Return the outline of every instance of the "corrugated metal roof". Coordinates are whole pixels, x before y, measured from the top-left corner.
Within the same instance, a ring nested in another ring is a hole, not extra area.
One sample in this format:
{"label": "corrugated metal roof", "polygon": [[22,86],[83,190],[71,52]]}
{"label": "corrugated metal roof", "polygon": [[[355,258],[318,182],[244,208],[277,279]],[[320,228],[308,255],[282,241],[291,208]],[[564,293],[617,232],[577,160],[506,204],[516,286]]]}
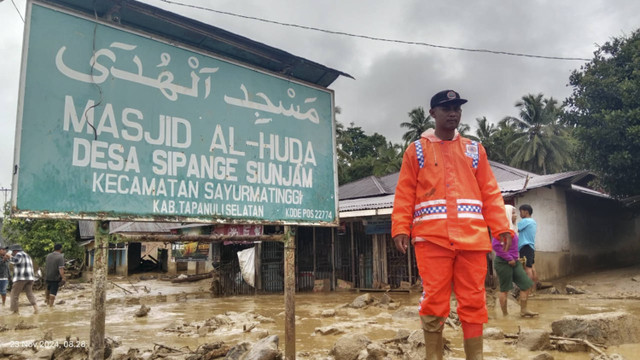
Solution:
{"label": "corrugated metal roof", "polygon": [[491,167],[495,177],[498,182],[501,182],[515,180],[523,178],[530,177],[538,176],[537,174],[525,171],[520,169],[514,168],[504,164],[497,162],[493,161],[489,161]]}
{"label": "corrugated metal roof", "polygon": [[[120,233],[168,233],[179,224],[175,223],[155,222],[128,222],[112,221],[108,224],[110,225],[109,234]],[[94,238],[95,232],[95,221],[85,220],[78,221],[79,227],[80,239],[85,240]]]}
{"label": "corrugated metal roof", "polygon": [[183,44],[247,64],[256,66],[282,75],[325,87],[329,86],[340,75],[353,78],[351,75],[325,66],[306,59],[207,24],[142,3],[132,0],[40,0],[41,2],[59,6],[93,17],[97,16],[103,20],[119,23],[123,27],[148,34],[179,42]]}
{"label": "corrugated metal roof", "polygon": [[[576,185],[580,183],[585,182],[594,176],[591,172],[582,170],[546,175],[539,175],[511,167],[494,161],[489,161],[503,196],[512,196],[518,193],[537,188],[552,185],[565,184],[575,191],[579,191],[588,194],[607,197],[605,194]],[[398,179],[399,173],[394,173],[381,178],[371,176],[340,186],[339,191],[340,196],[339,211],[343,212],[391,208],[393,204],[395,189]]]}
{"label": "corrugated metal roof", "polygon": [[395,186],[397,182],[397,173],[394,181],[389,181],[390,179],[383,180],[375,176],[369,176],[359,180],[340,186],[339,191],[339,200],[344,200],[383,195],[388,194],[393,194],[395,191]]}
{"label": "corrugated metal roof", "polygon": [[580,170],[546,175],[538,175],[528,178],[523,178],[515,180],[498,182],[503,195],[510,195],[514,193],[519,193],[524,191],[559,183],[566,183],[571,184],[577,179],[581,179],[591,174],[589,171]]}
{"label": "corrugated metal roof", "polygon": [[393,206],[394,194],[390,194],[388,195],[373,197],[355,199],[341,200],[339,203],[339,212],[348,211],[367,210],[372,209],[389,208]]}

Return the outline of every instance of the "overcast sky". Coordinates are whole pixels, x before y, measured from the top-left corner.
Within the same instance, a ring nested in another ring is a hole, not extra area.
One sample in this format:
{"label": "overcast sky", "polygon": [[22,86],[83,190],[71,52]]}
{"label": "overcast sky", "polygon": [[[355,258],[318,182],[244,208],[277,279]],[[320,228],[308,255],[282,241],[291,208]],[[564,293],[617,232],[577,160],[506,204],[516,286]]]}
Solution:
{"label": "overcast sky", "polygon": [[[377,131],[392,142],[401,143],[401,136],[406,130],[398,125],[408,119],[408,112],[419,105],[428,108],[428,100],[435,92],[450,88],[456,90],[469,101],[463,108],[463,121],[475,127],[475,118],[485,116],[494,123],[508,115],[518,115],[514,103],[524,95],[541,93],[562,101],[572,92],[567,85],[571,71],[580,68],[586,61],[565,61],[450,50],[431,47],[376,41],[266,23],[168,3],[158,0],[144,0],[149,4],[224,29],[352,75],[355,79],[341,77],[329,87],[335,91],[335,103],[343,110],[337,119],[346,126],[353,123],[370,135]],[[557,1],[546,0],[514,1],[485,1],[463,0],[445,2],[412,0],[392,1],[371,0],[367,1],[343,0],[304,1],[262,0],[239,1],[175,0],[181,3],[277,21],[373,37],[420,42],[444,46],[531,54],[547,56],[591,59],[596,47],[615,37],[629,34],[640,26],[640,0],[607,1],[603,0]],[[0,188],[10,188],[24,23],[19,14],[25,16],[26,0],[0,0],[0,138]]]}

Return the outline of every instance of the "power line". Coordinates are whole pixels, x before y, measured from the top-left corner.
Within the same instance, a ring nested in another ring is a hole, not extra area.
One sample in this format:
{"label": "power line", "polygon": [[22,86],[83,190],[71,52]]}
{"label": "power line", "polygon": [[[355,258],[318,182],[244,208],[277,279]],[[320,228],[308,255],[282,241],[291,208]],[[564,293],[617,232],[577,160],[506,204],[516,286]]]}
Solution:
{"label": "power line", "polygon": [[169,0],[158,0],[165,3],[198,9],[236,17],[284,26],[297,28],[327,33],[337,35],[366,39],[376,41],[422,46],[451,50],[473,52],[524,57],[555,60],[576,61],[589,61],[592,59],[573,57],[548,56],[532,54],[510,52],[485,49],[478,49],[440,45],[416,41],[411,41],[383,38],[324,29],[302,25],[282,22],[256,17],[218,10],[195,5],[185,4],[180,2]]}
{"label": "power line", "polygon": [[[23,23],[25,22],[24,18],[20,12],[17,6],[14,1],[15,0],[11,0],[12,3],[14,7],[18,13],[18,14],[20,17]],[[0,0],[1,1],[3,0]]]}

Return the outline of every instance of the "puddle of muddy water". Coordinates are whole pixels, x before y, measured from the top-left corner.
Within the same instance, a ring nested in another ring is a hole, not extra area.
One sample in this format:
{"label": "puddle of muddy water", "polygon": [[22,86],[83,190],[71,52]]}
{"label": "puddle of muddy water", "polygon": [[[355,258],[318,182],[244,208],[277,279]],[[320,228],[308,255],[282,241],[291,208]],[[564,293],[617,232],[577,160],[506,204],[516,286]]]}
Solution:
{"label": "puddle of muddy water", "polygon": [[[126,352],[128,348],[152,349],[155,343],[177,348],[186,347],[192,350],[205,343],[221,341],[232,345],[242,341],[254,342],[262,332],[280,335],[280,348],[284,351],[284,299],[283,294],[217,298],[204,291],[209,284],[202,280],[199,286],[156,282],[144,282],[150,291],[145,293],[137,283],[138,293],[128,294],[117,288],[108,289],[106,308],[106,335],[120,341],[122,345],[116,352]],[[315,333],[316,328],[335,325],[347,333],[363,333],[373,341],[393,338],[400,329],[414,330],[420,328],[419,317],[403,318],[393,317],[394,310],[377,307],[362,309],[343,308],[363,293],[349,292],[332,292],[328,293],[298,293],[295,298],[296,312],[296,351],[312,354],[326,354],[341,335],[320,335]],[[57,298],[66,302],[51,309],[42,306],[39,314],[34,315],[24,296],[20,296],[22,316],[9,315],[9,305],[0,308],[0,323],[12,329],[21,321],[38,328],[26,330],[11,330],[0,333],[0,346],[10,342],[42,339],[46,331],[51,331],[55,340],[63,340],[66,335],[77,337],[88,345],[91,313],[91,289],[88,284],[84,290],[62,291]],[[603,300],[566,296],[540,294],[530,300],[530,309],[540,313],[540,317],[522,320],[519,316],[519,307],[514,300],[509,303],[510,316],[504,317],[490,306],[490,321],[485,327],[501,328],[506,334],[517,334],[519,327],[537,329],[551,330],[550,323],[566,315],[578,315],[612,311],[626,311],[640,317],[640,302],[632,300]],[[217,330],[198,333],[196,327],[203,326],[206,320],[224,314],[239,318],[250,316],[260,315],[274,321],[245,320],[257,324],[251,332],[244,332],[242,326],[220,325]],[[537,353],[520,350],[507,340],[485,340],[485,355],[513,359],[526,359]],[[452,356],[464,357],[461,332],[446,328],[445,337],[451,340]],[[634,359],[640,351],[640,344],[628,344],[605,349],[608,354],[618,353],[628,359]],[[420,293],[388,293],[399,306],[417,306]],[[563,353],[550,351],[556,360],[589,359],[586,353]],[[138,318],[133,315],[142,304],[152,307],[147,317]],[[186,333],[163,330],[183,324],[190,330]],[[337,314],[332,317],[321,317],[321,311],[335,309]],[[43,303],[43,292],[36,292],[39,303]],[[383,293],[371,293],[372,297],[379,298]],[[133,289],[126,284],[119,284],[128,289]]]}

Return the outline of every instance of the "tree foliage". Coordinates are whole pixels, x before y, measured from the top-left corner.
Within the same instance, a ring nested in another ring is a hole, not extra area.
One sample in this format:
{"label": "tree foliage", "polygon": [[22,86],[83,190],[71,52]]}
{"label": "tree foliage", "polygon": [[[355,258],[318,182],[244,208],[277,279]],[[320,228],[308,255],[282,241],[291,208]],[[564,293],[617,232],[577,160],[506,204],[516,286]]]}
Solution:
{"label": "tree foliage", "polygon": [[568,123],[575,125],[575,136],[578,142],[580,158],[588,168],[598,173],[602,186],[615,197],[624,197],[640,195],[640,124],[640,28],[629,36],[615,38],[601,46],[594,52],[594,58],[588,63],[572,73],[570,77],[570,84],[573,88],[572,94],[565,102],[567,107],[566,118]]}
{"label": "tree foliage", "polygon": [[336,138],[338,149],[338,173],[339,183],[342,184],[357,180],[372,175],[383,176],[400,170],[402,158],[402,150],[399,145],[395,145],[387,141],[383,135],[376,133],[367,136],[361,127],[356,127],[353,123],[346,129],[341,125],[337,126]]}
{"label": "tree foliage", "polygon": [[515,105],[519,110],[519,117],[505,117],[503,124],[515,130],[506,149],[507,155],[511,159],[509,165],[535,173],[547,174],[564,171],[571,168],[572,150],[569,131],[561,120],[562,108],[558,106],[558,102],[552,98],[544,98],[542,94],[535,95],[529,94],[522,97]]}
{"label": "tree foliage", "polygon": [[403,122],[399,125],[403,128],[408,128],[408,131],[404,134],[403,134],[402,138],[406,143],[410,143],[420,138],[421,134],[428,129],[435,128],[435,122],[429,114],[425,111],[423,107],[418,107],[413,109],[408,113],[410,120],[409,122]]}
{"label": "tree foliage", "polygon": [[2,234],[8,244],[20,244],[25,252],[31,256],[34,262],[41,266],[44,265],[46,256],[53,251],[55,243],[61,243],[63,246],[63,250],[66,259],[77,258],[83,258],[83,252],[76,242],[77,222],[69,220],[45,219],[27,219],[23,218],[9,217],[5,215],[2,230]]}

